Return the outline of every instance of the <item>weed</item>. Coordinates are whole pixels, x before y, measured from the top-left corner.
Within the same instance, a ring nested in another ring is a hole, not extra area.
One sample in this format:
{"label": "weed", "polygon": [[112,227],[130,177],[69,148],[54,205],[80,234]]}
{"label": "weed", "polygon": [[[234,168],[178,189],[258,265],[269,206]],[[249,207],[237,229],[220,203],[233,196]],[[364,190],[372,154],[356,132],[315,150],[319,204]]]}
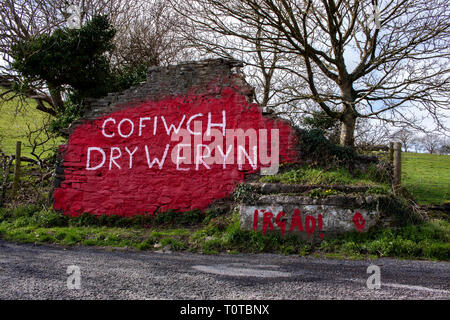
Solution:
{"label": "weed", "polygon": [[186,243],[174,238],[165,238],[160,241],[162,247],[170,246],[171,249],[177,251],[179,251],[187,249],[187,245]]}
{"label": "weed", "polygon": [[255,203],[258,199],[258,195],[254,187],[250,185],[245,183],[240,183],[235,189],[233,193],[233,198],[236,203],[244,203],[251,204]]}

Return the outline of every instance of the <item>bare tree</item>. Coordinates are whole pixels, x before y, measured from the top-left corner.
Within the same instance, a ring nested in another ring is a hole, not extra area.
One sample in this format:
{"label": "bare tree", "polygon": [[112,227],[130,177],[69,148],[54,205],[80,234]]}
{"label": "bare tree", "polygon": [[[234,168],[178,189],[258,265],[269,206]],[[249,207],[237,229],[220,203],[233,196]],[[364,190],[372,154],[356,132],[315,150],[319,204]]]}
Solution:
{"label": "bare tree", "polygon": [[149,66],[162,65],[166,65],[183,58],[185,43],[174,30],[178,23],[178,18],[174,11],[171,10],[166,1],[160,0],[154,0],[152,1],[138,1],[134,3],[139,5],[137,10],[129,10],[127,20],[118,30],[116,37],[116,49],[114,52],[114,57],[119,65],[133,66],[144,65]]}
{"label": "bare tree", "polygon": [[364,118],[359,118],[356,123],[355,134],[355,145],[362,149],[368,149],[379,148],[388,146],[389,138],[389,128],[380,120],[375,120]]}
{"label": "bare tree", "polygon": [[[292,99],[307,101],[295,105],[300,108],[317,105],[331,117],[338,119],[341,123],[340,144],[353,146],[356,120],[360,118],[379,119],[397,124],[407,124],[421,130],[418,110],[429,113],[439,129],[445,130],[444,112],[449,110],[449,57],[450,6],[447,0],[408,0],[378,1],[379,15],[374,19],[372,1],[366,0],[231,0],[227,1],[211,0],[171,1],[175,9],[203,31],[229,38],[240,39],[259,47],[262,52],[271,52],[276,46],[280,55],[285,55],[290,63],[279,68],[296,76],[302,83],[292,83],[288,90]],[[261,32],[253,32],[259,27]]]}
{"label": "bare tree", "polygon": [[448,140],[444,141],[438,151],[439,151],[440,154],[446,155],[450,155],[450,140],[446,139]]}
{"label": "bare tree", "polygon": [[404,152],[408,152],[408,148],[409,148],[415,135],[412,131],[405,128],[401,128],[395,132],[391,135],[391,138],[400,142],[401,142],[404,148]]}
{"label": "bare tree", "polygon": [[67,10],[71,5],[79,5],[81,14],[80,19],[82,24],[96,14],[107,14],[117,31],[115,39],[116,47],[110,54],[111,61],[114,66],[133,65],[139,62],[150,65],[169,63],[180,52],[179,42],[174,41],[174,34],[172,30],[174,22],[162,0],[130,2],[126,0],[0,0],[0,54],[3,61],[0,60],[0,87],[5,88],[0,93],[1,102],[14,100],[19,102],[18,108],[30,107],[28,98],[37,101],[36,108],[53,116],[65,108],[64,87],[50,88],[48,84],[43,81],[27,82],[11,68],[11,49],[14,43],[20,40],[29,40],[39,35],[50,34],[57,28],[64,27],[69,14]]}
{"label": "bare tree", "polygon": [[245,64],[246,79],[255,89],[254,99],[262,106],[273,110],[282,103],[286,103],[286,99],[282,92],[287,83],[292,83],[287,76],[293,77],[291,75],[283,74],[278,71],[285,65],[289,65],[289,57],[279,49],[277,39],[272,42],[273,45],[269,50],[262,40],[273,35],[267,32],[257,16],[255,15],[255,25],[250,25],[237,22],[256,41],[248,41],[245,38],[225,35],[218,32],[211,32],[211,24],[197,20],[193,23],[190,13],[185,6],[190,6],[191,4],[187,2],[180,2],[176,0],[169,0],[174,12],[176,12],[180,18],[177,24],[177,32],[185,42],[190,49],[191,54],[197,58],[207,58],[214,57],[233,58],[243,60]]}
{"label": "bare tree", "polygon": [[[1,97],[4,101],[10,101],[19,97],[22,106],[26,104],[25,97],[35,99],[37,103],[36,108],[44,112],[54,115],[61,106],[62,98],[57,91],[49,92],[47,87],[42,83],[38,83],[26,86],[20,77],[10,68],[11,59],[10,54],[12,45],[20,40],[24,40],[31,39],[38,34],[49,33],[56,28],[62,25],[64,20],[61,9],[62,2],[49,5],[43,1],[21,0],[1,0],[0,5],[2,9],[0,12],[0,52],[3,58],[3,62],[0,67],[0,85],[6,89],[2,92]],[[21,94],[11,94],[19,92]]]}
{"label": "bare tree", "polygon": [[42,123],[36,124],[25,123],[27,128],[24,133],[24,137],[26,140],[26,146],[31,148],[30,153],[36,160],[38,165],[42,167],[45,163],[45,156],[51,151],[56,148],[57,142],[55,134],[49,131],[51,117],[49,116],[43,118]]}
{"label": "bare tree", "polygon": [[442,140],[440,136],[437,134],[431,133],[433,134],[427,134],[421,137],[419,140],[422,147],[431,154],[435,154],[438,151],[442,144]]}

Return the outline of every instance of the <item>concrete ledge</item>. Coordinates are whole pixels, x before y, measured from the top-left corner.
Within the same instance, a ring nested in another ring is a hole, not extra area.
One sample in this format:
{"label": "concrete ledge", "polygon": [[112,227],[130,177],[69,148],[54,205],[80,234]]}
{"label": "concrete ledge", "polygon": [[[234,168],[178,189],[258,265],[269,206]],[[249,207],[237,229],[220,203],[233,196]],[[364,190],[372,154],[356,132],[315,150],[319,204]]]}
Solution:
{"label": "concrete ledge", "polygon": [[285,193],[300,193],[314,189],[320,188],[326,190],[330,189],[344,192],[353,193],[364,193],[371,188],[368,186],[357,186],[335,185],[319,185],[297,184],[292,184],[270,183],[250,183],[257,191],[257,192],[262,194]]}
{"label": "concrete ledge", "polygon": [[381,221],[382,213],[379,209],[379,200],[385,196],[354,197],[346,195],[336,195],[318,199],[302,196],[268,195],[262,195],[254,204],[245,203],[240,206],[240,214],[241,230],[253,230],[265,233],[276,232],[284,236],[293,234],[305,240],[318,241],[350,231],[366,232]]}
{"label": "concrete ledge", "polygon": [[289,195],[275,194],[269,195],[262,195],[258,198],[257,203],[260,204],[271,204],[275,203],[282,204],[300,204],[304,205],[309,204],[315,204],[330,205],[348,207],[363,207],[372,206],[377,203],[377,199],[384,196],[360,196],[338,195],[330,195],[326,197],[317,199],[306,196]]}

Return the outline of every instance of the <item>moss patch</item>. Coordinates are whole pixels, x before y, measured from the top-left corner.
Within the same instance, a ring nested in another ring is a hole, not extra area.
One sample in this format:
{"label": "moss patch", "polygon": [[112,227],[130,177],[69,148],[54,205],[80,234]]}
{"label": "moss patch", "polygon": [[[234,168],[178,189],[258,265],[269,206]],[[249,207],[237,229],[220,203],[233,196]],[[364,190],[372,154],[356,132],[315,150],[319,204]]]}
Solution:
{"label": "moss patch", "polygon": [[349,170],[342,168],[332,168],[327,170],[320,168],[305,166],[297,166],[276,174],[278,175],[264,176],[259,179],[260,182],[269,183],[303,184],[346,185],[368,186],[383,189],[390,188],[385,184],[381,183],[375,180],[372,176],[371,170],[366,173],[359,173],[359,172],[352,174]]}

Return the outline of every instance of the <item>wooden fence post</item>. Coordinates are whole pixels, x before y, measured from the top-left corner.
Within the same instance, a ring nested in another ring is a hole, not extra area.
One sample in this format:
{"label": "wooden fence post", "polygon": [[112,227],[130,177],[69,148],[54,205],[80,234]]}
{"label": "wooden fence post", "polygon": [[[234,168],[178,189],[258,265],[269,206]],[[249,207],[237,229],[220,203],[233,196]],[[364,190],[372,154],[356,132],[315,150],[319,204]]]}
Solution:
{"label": "wooden fence post", "polygon": [[389,162],[392,163],[393,163],[394,155],[394,142],[389,142]]}
{"label": "wooden fence post", "polygon": [[16,146],[16,150],[14,176],[13,184],[12,189],[12,198],[13,200],[16,196],[17,191],[20,179],[20,174],[21,154],[21,141],[17,141]]}
{"label": "wooden fence post", "polygon": [[401,184],[401,154],[402,150],[401,147],[401,143],[397,142],[395,142],[393,150],[394,150],[393,154],[393,158],[394,162],[393,161],[394,167],[394,192],[397,192]]}
{"label": "wooden fence post", "polygon": [[0,188],[1,186],[0,195],[0,208],[4,206],[3,205],[6,195],[6,188],[7,188],[10,171],[11,166],[13,161],[13,157],[2,154],[2,174],[3,174],[1,183]]}

